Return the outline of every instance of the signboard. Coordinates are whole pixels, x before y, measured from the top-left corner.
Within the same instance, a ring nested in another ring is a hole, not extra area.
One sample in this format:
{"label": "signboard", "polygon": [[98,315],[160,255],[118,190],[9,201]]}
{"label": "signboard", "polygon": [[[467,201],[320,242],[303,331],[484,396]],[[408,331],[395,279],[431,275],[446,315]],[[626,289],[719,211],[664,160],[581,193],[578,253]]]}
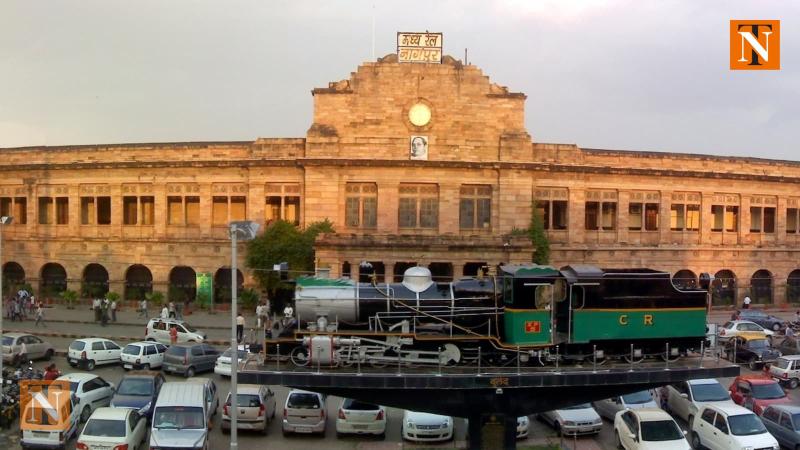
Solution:
{"label": "signboard", "polygon": [[425,33],[397,32],[397,53],[399,62],[424,63],[435,63],[440,64],[442,60],[442,53],[443,33]]}
{"label": "signboard", "polygon": [[213,297],[213,275],[209,272],[198,272],[196,275],[196,301],[199,306],[205,306],[207,307],[211,305]]}

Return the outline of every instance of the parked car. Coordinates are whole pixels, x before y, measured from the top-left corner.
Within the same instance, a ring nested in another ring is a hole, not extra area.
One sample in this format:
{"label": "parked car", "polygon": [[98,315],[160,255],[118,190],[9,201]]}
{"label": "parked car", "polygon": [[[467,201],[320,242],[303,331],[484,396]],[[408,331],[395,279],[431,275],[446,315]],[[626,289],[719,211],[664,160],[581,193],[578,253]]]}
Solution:
{"label": "parked car", "polygon": [[326,427],[326,400],[324,396],[318,393],[300,390],[291,390],[287,396],[284,407],[283,414],[282,431],[285,436],[291,433],[316,433],[324,435]]}
{"label": "parked car", "polygon": [[583,435],[599,433],[602,428],[603,423],[601,418],[588,402],[556,410],[549,411],[539,414],[540,419],[549,424],[559,433],[563,435]]}
{"label": "parked car", "polygon": [[627,409],[646,408],[657,408],[658,406],[655,402],[650,391],[646,390],[611,398],[591,403],[600,416],[613,422],[617,412]]}
{"label": "parked car", "polygon": [[747,320],[758,324],[765,328],[776,332],[786,327],[788,322],[785,320],[768,314],[763,311],[755,309],[745,309],[740,311],[739,316],[740,320]]}
{"label": "parked car", "polygon": [[767,429],[777,440],[781,446],[790,449],[795,449],[800,448],[800,406],[790,405],[774,405],[766,407],[761,417],[763,423]]}
{"label": "parked car", "polygon": [[706,448],[715,449],[771,449],[778,450],[779,446],[776,440],[767,430],[757,415],[743,407],[736,405],[705,405],[691,426],[691,439],[692,447],[696,449]]}
{"label": "parked car", "polygon": [[208,378],[193,377],[187,380],[187,382],[201,384],[204,388],[205,397],[207,409],[210,417],[214,417],[216,415],[219,405],[219,399],[217,387],[215,383],[212,379]]}
{"label": "parked car", "polygon": [[452,417],[440,415],[406,410],[403,415],[401,430],[401,436],[403,440],[422,442],[447,441],[452,440],[454,436],[454,420]]}
{"label": "parked car", "polygon": [[219,355],[219,351],[207,344],[199,343],[187,344],[177,344],[169,347],[165,353],[163,365],[163,371],[170,373],[174,373],[181,374],[187,378],[193,377],[195,373],[209,371],[213,370],[216,360]]}
{"label": "parked car", "polygon": [[136,411],[128,408],[102,407],[94,411],[81,432],[76,445],[76,450],[94,450],[125,449],[135,450],[143,447],[148,432],[147,420]]}
{"label": "parked car", "polygon": [[137,342],[126,345],[122,351],[120,357],[124,369],[139,369],[148,370],[152,368],[160,368],[163,364],[164,354],[168,348],[163,344],[150,341],[144,341],[142,342]]}
{"label": "parked car", "polygon": [[115,390],[114,385],[97,375],[88,373],[75,372],[58,377],[57,380],[64,380],[69,382],[72,393],[77,397],[78,401],[76,407],[80,412],[80,421],[85,422],[96,408],[109,406]]}
{"label": "parked car", "polygon": [[[59,398],[64,398],[64,404],[51,405],[59,409],[59,417],[65,417],[67,420],[61,420],[43,429],[40,418],[48,414],[46,410],[42,411],[42,405],[31,402],[20,406],[20,444],[23,449],[29,448],[44,449],[50,448],[55,449],[64,449],[69,440],[78,435],[78,429],[80,421],[80,415],[77,405],[77,398],[73,395],[67,395]],[[12,448],[7,443],[5,448]]]}
{"label": "parked car", "polygon": [[667,411],[684,420],[690,427],[698,411],[707,405],[722,404],[734,404],[728,391],[715,379],[696,379],[677,383],[666,386],[667,404]]}
{"label": "parked car", "polygon": [[751,370],[756,370],[760,368],[765,364],[774,362],[781,356],[780,352],[772,348],[768,339],[759,333],[742,333],[726,342],[724,349],[727,359],[735,363],[746,362]]}
{"label": "parked car", "polygon": [[165,319],[155,318],[149,320],[145,332],[145,341],[156,341],[166,345],[171,345],[171,340],[169,334],[170,329],[174,326],[177,330],[177,343],[201,343],[207,339],[207,334],[197,330],[184,321],[176,319]]}
{"label": "parked car", "polygon": [[[214,373],[218,374],[222,376],[231,377],[231,361],[232,351],[230,347],[229,347],[217,358],[214,369]],[[246,359],[248,354],[247,350],[240,348],[238,352],[237,358],[241,361]]]}
{"label": "parked car", "polygon": [[745,320],[728,321],[720,327],[718,331],[720,340],[724,341],[743,333],[763,333],[766,337],[774,336],[774,332],[772,330],[766,329],[760,325],[754,322]]}
{"label": "parked car", "polygon": [[[258,430],[267,435],[268,427],[275,415],[276,404],[275,395],[267,386],[247,384],[237,385],[237,429]],[[223,408],[222,424],[221,425],[223,433],[229,432],[231,425],[231,419],[230,412],[232,405],[231,393],[229,392]]]}
{"label": "parked car", "polygon": [[516,435],[517,439],[523,439],[528,437],[530,428],[530,422],[528,416],[521,416],[517,418],[517,431]]}
{"label": "parked car", "polygon": [[770,365],[769,369],[769,373],[771,377],[783,385],[795,390],[800,384],[800,355],[791,355],[778,358],[776,362]]}
{"label": "parked car", "polygon": [[773,347],[782,353],[782,355],[795,355],[800,354],[800,341],[796,338],[792,336],[783,336],[782,338],[773,338]]}
{"label": "parked car", "polygon": [[790,400],[786,393],[780,386],[778,382],[770,378],[758,376],[738,376],[732,383],[729,388],[733,401],[737,404],[745,407],[760,415],[763,413],[763,409],[768,405],[781,404],[789,404]]}
{"label": "parked car", "polygon": [[670,415],[661,409],[648,407],[628,410],[622,410],[617,413],[614,419],[614,434],[617,447],[627,450],[685,450],[689,448],[689,444],[685,437],[685,434]]}
{"label": "parked car", "polygon": [[162,385],[166,382],[164,375],[160,372],[148,371],[133,371],[125,375],[120,382],[110,403],[111,407],[133,408],[149,420],[152,418],[152,408],[156,403],[157,398]]}
{"label": "parked car", "polygon": [[161,389],[154,410],[149,441],[150,449],[169,449],[176,448],[209,450],[209,432],[211,417],[206,405],[205,389],[201,383],[181,382],[166,382]]}
{"label": "parked car", "polygon": [[68,349],[67,362],[73,367],[79,366],[84,369],[89,371],[94,370],[96,365],[117,364],[120,362],[120,357],[122,349],[118,344],[113,341],[102,338],[83,338],[74,340],[70,345]]}
{"label": "parked car", "polygon": [[41,359],[50,360],[55,353],[54,347],[49,343],[34,335],[21,333],[4,333],[2,336],[2,356],[4,363],[9,363],[17,366],[27,362],[19,360],[19,353],[21,345],[24,341],[26,347],[27,355],[27,359],[34,360]]}
{"label": "parked car", "polygon": [[349,434],[364,434],[380,436],[381,440],[385,438],[386,422],[386,413],[384,407],[376,404],[346,398],[343,399],[338,412],[336,423],[336,432],[338,437]]}

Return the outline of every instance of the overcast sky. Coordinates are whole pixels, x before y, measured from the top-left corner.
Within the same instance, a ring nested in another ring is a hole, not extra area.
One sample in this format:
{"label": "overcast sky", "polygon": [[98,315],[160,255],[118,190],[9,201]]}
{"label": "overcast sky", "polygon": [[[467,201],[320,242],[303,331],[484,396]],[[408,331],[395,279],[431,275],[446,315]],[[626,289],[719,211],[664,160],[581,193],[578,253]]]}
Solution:
{"label": "overcast sky", "polygon": [[[376,1],[94,0],[5,0],[0,8],[0,147],[139,142],[254,140],[258,137],[303,137],[311,123],[313,101],[309,90],[346,77],[372,55],[372,22],[375,18],[375,56],[394,53],[396,31],[443,31],[445,52],[461,60],[467,47],[470,60],[495,82],[527,95],[526,125],[535,142],[575,143],[581,147],[737,155],[799,160],[800,100],[800,2],[783,0],[717,1],[679,0],[643,0]],[[781,71],[729,71],[729,19],[781,19]]]}

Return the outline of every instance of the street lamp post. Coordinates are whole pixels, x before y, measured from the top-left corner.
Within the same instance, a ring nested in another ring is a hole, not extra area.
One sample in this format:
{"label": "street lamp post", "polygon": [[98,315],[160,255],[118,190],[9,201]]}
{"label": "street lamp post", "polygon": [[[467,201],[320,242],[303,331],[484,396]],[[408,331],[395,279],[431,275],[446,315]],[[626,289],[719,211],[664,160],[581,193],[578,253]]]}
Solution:
{"label": "street lamp post", "polygon": [[231,427],[230,435],[231,439],[230,450],[238,450],[237,431],[238,401],[237,388],[238,356],[237,323],[237,287],[238,282],[237,257],[237,237],[241,237],[242,241],[252,240],[256,235],[259,228],[259,224],[251,221],[236,221],[230,223],[229,231],[231,240],[231,290],[232,294],[231,299],[231,348],[232,352],[230,389],[231,391],[231,405],[230,409]]}
{"label": "street lamp post", "polygon": [[[8,216],[2,216],[0,219],[0,338],[2,334],[3,324],[3,296],[4,298],[3,289],[3,269],[2,246],[2,235],[3,227],[12,223],[14,217]],[[3,358],[0,354],[0,380],[2,380],[2,388],[5,384],[5,381],[2,377],[3,365]]]}

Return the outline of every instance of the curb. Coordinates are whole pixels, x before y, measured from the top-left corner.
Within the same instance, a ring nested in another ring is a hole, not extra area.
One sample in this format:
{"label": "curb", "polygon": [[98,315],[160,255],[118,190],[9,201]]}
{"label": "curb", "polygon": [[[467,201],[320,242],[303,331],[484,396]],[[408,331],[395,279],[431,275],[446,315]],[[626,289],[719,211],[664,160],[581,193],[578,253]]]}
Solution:
{"label": "curb", "polygon": [[[125,341],[136,342],[145,340],[141,337],[100,335],[88,336],[80,334],[71,333],[51,332],[46,331],[42,332],[37,330],[34,335],[48,337],[66,338],[79,339],[91,337],[101,338],[116,341]],[[228,345],[231,341],[223,340],[205,340],[204,343],[221,346]],[[23,330],[5,329],[4,333],[16,333],[33,334],[28,331]]]}

